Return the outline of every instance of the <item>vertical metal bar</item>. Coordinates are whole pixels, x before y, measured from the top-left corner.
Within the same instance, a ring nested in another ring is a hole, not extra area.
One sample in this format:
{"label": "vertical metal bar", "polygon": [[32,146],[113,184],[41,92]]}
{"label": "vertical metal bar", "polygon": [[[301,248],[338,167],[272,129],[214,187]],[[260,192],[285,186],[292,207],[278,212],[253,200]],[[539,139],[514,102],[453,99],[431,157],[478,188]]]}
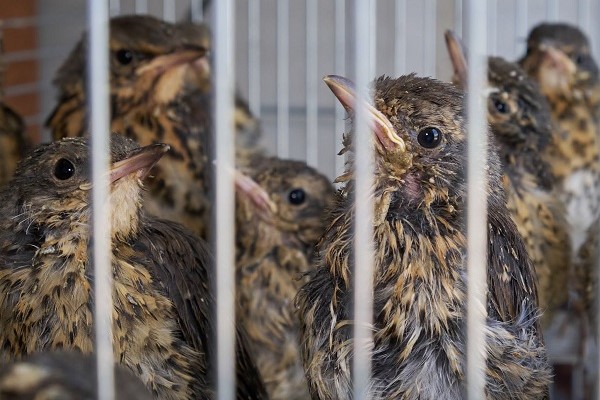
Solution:
{"label": "vertical metal bar", "polygon": [[215,177],[216,191],[216,232],[215,241],[216,255],[217,299],[217,394],[219,400],[234,400],[236,395],[235,356],[235,290],[234,255],[231,249],[235,248],[234,239],[234,184],[233,180],[234,162],[234,136],[233,117],[234,105],[233,101],[234,87],[233,77],[234,47],[234,34],[233,30],[234,12],[232,0],[220,0],[215,3],[215,43],[219,43],[215,47],[215,117],[216,173]]}
{"label": "vertical metal bar", "polygon": [[546,3],[546,19],[551,22],[553,21],[557,21],[559,17],[559,0],[547,0]]}
{"label": "vertical metal bar", "polygon": [[88,68],[89,74],[87,79],[90,96],[91,163],[92,169],[92,228],[95,302],[94,303],[97,364],[98,398],[102,400],[112,400],[114,396],[114,358],[112,342],[112,310],[113,312],[110,223],[110,218],[106,218],[111,212],[108,200],[109,192],[108,171],[109,161],[109,105],[108,46],[109,38],[108,3],[104,0],[93,0],[88,3],[89,39]]}
{"label": "vertical metal bar", "polygon": [[289,158],[289,0],[278,0],[277,5],[277,155],[282,158]]}
{"label": "vertical metal bar", "polygon": [[121,3],[120,0],[110,0],[109,5],[110,14],[111,16],[115,16],[120,14],[121,7]]}
{"label": "vertical metal bar", "polygon": [[407,48],[406,33],[406,24],[407,22],[406,17],[407,9],[406,0],[395,0],[395,19],[394,52],[394,68],[396,77],[406,73],[406,52]]}
{"label": "vertical metal bar", "polygon": [[584,31],[589,33],[591,26],[592,3],[591,0],[578,0],[578,12],[577,16],[578,20],[578,24]]}
{"label": "vertical metal bar", "polygon": [[488,0],[487,26],[488,36],[488,50],[489,54],[497,54],[497,35],[498,27],[497,20],[498,22],[497,5],[497,0]]}
{"label": "vertical metal bar", "polygon": [[308,164],[314,167],[318,167],[318,86],[320,83],[317,76],[318,60],[318,0],[306,0],[306,160]]}
{"label": "vertical metal bar", "polygon": [[172,22],[172,23],[176,22],[176,7],[175,0],[163,0],[163,19],[168,22]]}
{"label": "vertical metal bar", "polygon": [[528,0],[520,0],[516,2],[515,14],[516,34],[514,42],[514,54],[520,54],[524,50],[519,47],[524,43],[527,36],[528,26]]}
{"label": "vertical metal bar", "polygon": [[254,116],[259,119],[261,114],[261,60],[260,23],[260,0],[248,0],[248,39],[249,53],[248,58],[249,70],[249,107]]}
{"label": "vertical metal bar", "polygon": [[424,30],[424,39],[423,60],[424,66],[423,70],[426,76],[435,76],[436,58],[436,26],[437,20],[436,16],[437,2],[436,0],[425,0],[424,7],[424,13],[423,20],[425,29]]}
{"label": "vertical metal bar", "polygon": [[355,1],[354,11],[355,29],[355,56],[357,97],[355,119],[355,207],[354,270],[354,292],[353,305],[354,309],[353,380],[354,399],[360,400],[369,398],[369,384],[371,376],[371,360],[372,338],[371,334],[373,295],[373,206],[372,200],[373,164],[372,134],[368,126],[368,112],[364,104],[369,97],[368,85],[373,76],[373,61],[368,59],[373,53],[371,47],[374,34],[374,0]]}
{"label": "vertical metal bar", "polygon": [[138,14],[147,14],[148,12],[148,0],[135,0],[135,13]]}
{"label": "vertical metal bar", "polygon": [[[346,9],[345,0],[335,0],[335,60],[335,70],[337,74],[344,76],[346,72]],[[336,144],[341,145],[345,131],[345,123],[344,119],[346,112],[342,105],[337,101],[335,101],[335,126]],[[335,168],[336,176],[338,176],[343,172],[345,163],[345,157],[339,156],[335,158]]]}
{"label": "vertical metal bar", "polygon": [[203,21],[204,17],[203,2],[202,0],[191,0],[190,6],[191,16],[192,22],[199,22]]}
{"label": "vertical metal bar", "polygon": [[463,38],[463,40],[467,40],[463,32],[463,0],[454,0],[454,29],[456,33],[458,36]]}
{"label": "vertical metal bar", "polygon": [[486,187],[487,183],[486,168],[480,167],[487,164],[486,110],[483,95],[487,80],[486,35],[486,19],[480,17],[487,15],[487,1],[469,0],[468,7],[468,24],[469,38],[468,43],[469,55],[468,90],[467,99],[468,154],[467,237],[468,250],[467,331],[467,379],[469,400],[477,400],[485,398],[484,390],[486,362],[485,357],[486,281],[487,270],[481,266],[487,266],[487,206]]}

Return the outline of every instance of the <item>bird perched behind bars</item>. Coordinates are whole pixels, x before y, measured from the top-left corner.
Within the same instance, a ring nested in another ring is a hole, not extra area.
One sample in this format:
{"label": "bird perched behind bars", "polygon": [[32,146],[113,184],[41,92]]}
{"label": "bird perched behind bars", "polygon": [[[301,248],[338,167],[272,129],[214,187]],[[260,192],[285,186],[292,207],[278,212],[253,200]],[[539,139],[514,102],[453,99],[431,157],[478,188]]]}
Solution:
{"label": "bird perched behind bars", "polygon": [[[568,303],[568,286],[571,269],[571,248],[564,204],[554,194],[555,179],[551,172],[551,167],[542,155],[552,140],[552,129],[549,105],[541,93],[537,84],[516,64],[497,57],[489,57],[488,62],[488,121],[498,149],[503,172],[502,181],[506,193],[508,210],[519,232],[523,237],[528,254],[532,261],[538,282],[539,305],[543,312],[542,325],[546,328],[551,322],[554,312]],[[446,31],[446,40],[448,49],[454,68],[453,81],[463,87],[467,86],[467,71],[466,58],[459,39],[452,31]]]}
{"label": "bird perched behind bars", "polygon": [[556,23],[552,24],[542,24],[533,29],[528,38],[526,55],[519,61],[524,70],[538,82],[541,90],[550,103],[553,120],[556,124],[553,140],[545,155],[558,181],[558,194],[567,207],[568,219],[571,226],[571,237],[573,252],[577,253],[584,242],[590,225],[596,221],[600,214],[600,166],[599,162],[600,150],[599,124],[600,112],[600,84],[597,65],[591,55],[589,43],[584,34],[576,28],[568,25]]}
{"label": "bird perched behind bars", "polygon": [[[212,88],[209,55],[211,44],[210,32],[206,26],[187,23],[171,24],[149,16],[136,15],[113,18],[110,23],[110,86],[111,130],[135,139],[142,145],[160,142],[169,144],[172,150],[160,166],[151,173],[156,176],[149,181],[148,211],[155,215],[179,222],[206,238],[210,209],[211,143],[212,117]],[[54,82],[59,91],[58,104],[47,122],[55,139],[83,135],[87,130],[86,58],[87,44],[84,35],[58,72]],[[239,160],[242,165],[258,150],[258,124],[239,97],[234,117],[238,134]]]}
{"label": "bird perched behind bars", "polygon": [[[18,361],[7,364],[0,367],[0,397],[4,400],[93,400],[97,398],[96,377],[96,361],[94,357],[76,352],[59,351],[37,353]],[[132,372],[125,368],[117,365],[114,370],[115,376],[115,400],[151,400],[153,397],[145,386]]]}
{"label": "bird perched behind bars", "polygon": [[[141,180],[168,149],[168,145],[156,144],[140,148],[130,139],[114,134],[111,141],[110,197],[111,213],[107,217],[111,223],[113,291],[113,339],[115,360],[129,367],[160,399],[210,399],[213,394],[211,373],[215,347],[213,299],[210,289],[212,282],[212,257],[205,243],[179,224],[146,215],[142,207]],[[38,148],[22,161],[10,186],[0,194],[0,356],[11,359],[37,351],[67,348],[89,353],[93,351],[93,267],[89,257],[91,212],[90,205],[89,146],[86,138],[68,138]],[[264,398],[264,389],[257,370],[248,354],[244,338],[240,337],[237,351],[238,399]]]}
{"label": "bird perched behind bars", "polygon": [[[374,204],[374,282],[372,372],[368,397],[375,399],[461,399],[465,398],[466,296],[465,178],[466,158],[466,128],[462,94],[455,86],[430,79],[409,75],[394,79],[380,76],[373,84],[374,106],[367,106],[371,126],[375,135],[375,170],[372,196]],[[486,334],[486,398],[491,399],[538,399],[547,397],[550,371],[539,327],[534,273],[522,240],[507,211],[501,184],[500,164],[495,151],[489,151],[488,178],[488,264],[480,267],[488,269]],[[352,301],[354,198],[354,183],[350,169],[337,180],[347,182],[340,192],[326,232],[318,247],[317,268],[306,285],[301,288],[297,298],[302,327],[302,356],[313,397],[323,399],[351,398],[352,376]],[[356,100],[352,83],[342,77],[328,76],[325,81],[347,110],[352,109]],[[351,136],[346,136],[345,149],[352,148]]]}
{"label": "bird perched behind bars", "polygon": [[298,289],[305,281],[301,275],[311,269],[315,244],[324,231],[328,206],[334,195],[333,187],[328,179],[303,162],[270,158],[262,158],[250,169],[243,184],[237,184],[241,189],[236,208],[236,262],[238,289],[238,321],[245,327],[250,339],[252,353],[262,375],[271,399],[306,399],[310,398],[299,351],[299,323],[293,301]]}
{"label": "bird perched behind bars", "polygon": [[[23,119],[14,111],[2,102],[3,98],[3,94],[0,88],[0,187],[4,186],[11,178],[18,162],[22,157],[25,151],[26,143]],[[0,60],[0,81],[3,82],[4,68],[3,60]],[[0,58],[3,53],[3,45],[1,31],[0,32]]]}

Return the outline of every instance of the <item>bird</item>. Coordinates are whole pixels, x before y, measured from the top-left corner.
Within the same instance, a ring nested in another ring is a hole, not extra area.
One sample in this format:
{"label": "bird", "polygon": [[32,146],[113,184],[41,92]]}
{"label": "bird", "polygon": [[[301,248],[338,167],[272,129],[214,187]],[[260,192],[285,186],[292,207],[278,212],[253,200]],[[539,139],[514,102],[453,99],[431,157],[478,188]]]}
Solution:
{"label": "bird", "polygon": [[596,268],[596,259],[585,257],[598,253],[597,242],[593,237],[594,226],[600,224],[600,139],[598,133],[600,129],[600,83],[597,64],[591,53],[589,41],[583,32],[576,27],[562,23],[543,23],[533,28],[528,36],[526,54],[518,61],[528,75],[537,81],[551,108],[552,120],[555,125],[552,141],[544,155],[558,181],[556,194],[566,207],[573,255],[573,269],[570,302],[577,312],[572,314],[580,326],[580,331],[575,334],[580,340],[580,360],[583,364],[584,375],[588,374],[585,385],[574,385],[575,391],[585,387],[583,396],[591,396],[591,386],[595,385],[595,371],[598,367],[594,357],[586,357],[592,347],[597,347],[597,338],[591,334],[591,321],[585,311],[593,308],[597,298],[588,294],[594,291],[592,278]]}
{"label": "bird", "polygon": [[[163,141],[171,146],[171,150],[159,167],[152,172],[148,185],[149,192],[146,203],[148,211],[154,215],[181,223],[205,239],[209,237],[209,226],[211,207],[212,146],[212,113],[213,91],[210,55],[212,44],[211,33],[206,25],[187,23],[172,24],[149,16],[134,15],[115,17],[110,20],[110,92],[111,130],[134,139],[143,146]],[[58,71],[54,83],[58,90],[57,104],[46,123],[55,139],[82,136],[87,132],[86,43],[84,35]],[[234,115],[240,165],[245,165],[255,152],[259,153],[260,126],[242,99],[238,98]]]}
{"label": "bird", "polygon": [[[6,104],[3,100],[3,94],[0,90],[0,187],[2,187],[11,179],[17,164],[24,154],[28,145],[28,142],[25,136],[25,128],[23,120],[20,115]],[[1,80],[3,83],[3,74],[4,64],[0,62],[0,72]],[[0,34],[0,56],[3,52],[3,43],[1,33]]]}
{"label": "bird", "polygon": [[[411,74],[394,78],[383,76],[375,79],[372,85],[373,104],[365,104],[374,138],[373,225],[373,278],[372,369],[366,396],[373,399],[461,399],[465,397],[466,297],[465,173],[466,159],[466,125],[462,91],[452,84]],[[490,148],[488,152],[487,179],[488,215],[487,316],[485,325],[486,351],[485,391],[487,399],[547,399],[551,373],[539,326],[535,276],[523,242],[506,209],[497,154]],[[346,173],[337,179],[344,184],[338,192],[325,233],[318,245],[314,272],[298,293],[296,301],[301,322],[302,359],[313,398],[325,399],[352,398],[352,302],[354,198],[353,163],[351,157]],[[344,107],[352,113],[356,97],[353,82],[331,74],[324,80]],[[352,133],[344,139],[345,150],[352,150]]]}
{"label": "bird", "polygon": [[[157,397],[163,399],[211,399],[214,395],[213,368],[215,341],[214,297],[211,288],[214,276],[212,256],[208,245],[180,224],[149,215],[143,210],[142,180],[152,167],[169,150],[169,146],[161,143],[140,147],[132,140],[113,133],[110,148],[110,226],[113,291],[113,346],[116,361],[132,370]],[[21,162],[10,185],[0,194],[0,344],[0,358],[11,360],[39,351],[68,349],[89,353],[94,350],[93,304],[95,300],[92,288],[94,273],[88,250],[90,243],[90,203],[89,138],[66,138],[40,146]],[[237,330],[238,339],[236,349],[237,399],[265,399],[264,385],[248,351],[243,331]]]}
{"label": "bird", "polygon": [[294,303],[294,299],[298,289],[305,281],[304,275],[311,269],[315,246],[326,226],[327,209],[334,195],[334,188],[327,178],[304,162],[271,157],[260,158],[251,168],[246,169],[242,179],[235,177],[238,190],[236,209],[236,246],[237,308],[238,324],[242,325],[248,334],[251,352],[263,377],[270,399],[310,399],[308,387],[300,359],[299,324]]}
{"label": "bird", "polygon": [[598,68],[590,52],[589,42],[583,33],[575,27],[560,23],[543,23],[534,28],[530,33],[527,42],[527,52],[519,61],[525,72],[538,82],[540,89],[550,104],[552,119],[556,126],[551,143],[544,155],[558,181],[557,193],[567,208],[568,220],[571,226],[571,237],[573,253],[577,254],[581,246],[585,242],[588,229],[600,214],[600,186],[599,141],[598,137],[600,112],[600,82],[598,78]]}
{"label": "bird", "polygon": [[[535,81],[527,76],[518,64],[510,62],[500,57],[488,57],[488,77],[486,90],[488,107],[487,117],[493,138],[496,142],[502,169],[502,182],[506,195],[509,213],[524,240],[527,252],[532,261],[538,283],[539,306],[543,312],[541,322],[545,329],[552,324],[554,313],[568,306],[569,288],[572,273],[570,240],[565,205],[555,195],[556,180],[551,171],[551,167],[543,154],[552,141],[552,128],[549,105]],[[467,87],[466,74],[467,67],[466,59],[460,39],[451,31],[446,31],[446,42],[454,70],[453,81],[463,88]],[[546,343],[549,349],[551,344],[546,334]]]}
{"label": "bird", "polygon": [[[93,400],[97,398],[96,375],[96,359],[91,355],[87,355],[74,351],[55,351],[35,353],[20,360],[9,363],[0,367],[0,398],[7,400]],[[152,395],[139,379],[129,369],[115,364],[114,372],[115,378],[115,400],[152,400]]]}

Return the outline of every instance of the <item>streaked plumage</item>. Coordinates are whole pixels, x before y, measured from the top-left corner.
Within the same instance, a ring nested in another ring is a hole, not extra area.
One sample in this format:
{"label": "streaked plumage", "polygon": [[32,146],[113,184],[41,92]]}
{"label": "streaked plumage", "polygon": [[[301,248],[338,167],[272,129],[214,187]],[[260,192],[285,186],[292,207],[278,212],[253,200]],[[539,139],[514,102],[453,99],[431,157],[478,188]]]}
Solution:
{"label": "streaked plumage", "polygon": [[[374,107],[370,107],[371,126],[375,132],[374,233],[374,280],[373,363],[370,396],[376,399],[463,399],[465,395],[465,363],[466,241],[464,232],[466,147],[463,96],[454,86],[431,79],[411,75],[393,79],[381,76],[373,83]],[[508,214],[501,185],[499,160],[493,151],[489,151],[488,223],[489,227],[487,318],[488,361],[486,393],[488,399],[546,399],[551,374],[539,328],[534,270],[527,257],[523,242]],[[329,226],[318,248],[317,270],[299,292],[298,303],[302,324],[303,360],[313,397],[324,399],[350,398],[352,348],[352,252],[354,213],[353,207],[354,183],[346,174],[346,183],[339,193]],[[327,83],[346,108],[352,108],[355,98],[350,82],[341,77],[327,77]],[[351,137],[347,137],[346,147],[351,146]]]}
{"label": "streaked plumage", "polygon": [[[129,368],[161,399],[208,399],[213,397],[212,367],[215,347],[212,284],[212,257],[206,244],[179,224],[149,216],[142,209],[141,180],[169,147],[161,143],[141,148],[125,137],[113,135],[111,146],[111,216],[111,223],[114,313],[113,336],[115,360]],[[4,358],[13,359],[38,351],[68,348],[88,353],[93,351],[92,286],[93,268],[88,258],[90,217],[90,190],[87,139],[70,138],[39,147],[22,162],[9,188],[0,194],[0,353]],[[238,399],[263,399],[264,389],[257,370],[247,354],[244,342],[238,348]]]}
{"label": "streaked plumage", "polygon": [[[298,289],[305,281],[302,274],[311,270],[315,245],[325,228],[326,211],[334,193],[333,187],[325,177],[303,162],[270,158],[261,158],[249,169],[247,179],[252,179],[252,184],[239,193],[236,210],[236,233],[237,251],[236,262],[238,289],[238,322],[244,326],[250,338],[251,349],[264,380],[271,399],[309,399],[308,388],[301,363],[299,348],[299,324],[294,304],[294,298]],[[260,195],[252,191],[261,191]]]}

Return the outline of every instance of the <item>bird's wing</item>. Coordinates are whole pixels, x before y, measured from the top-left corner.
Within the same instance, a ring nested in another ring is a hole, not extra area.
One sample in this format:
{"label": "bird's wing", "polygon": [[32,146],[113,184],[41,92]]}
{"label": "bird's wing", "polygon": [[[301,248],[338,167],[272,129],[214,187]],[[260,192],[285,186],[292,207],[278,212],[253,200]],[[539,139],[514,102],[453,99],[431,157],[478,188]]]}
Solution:
{"label": "bird's wing", "polygon": [[488,311],[491,317],[498,318],[503,321],[514,321],[522,317],[524,311],[533,319],[537,311],[537,284],[532,263],[529,258],[522,239],[515,226],[506,213],[502,213],[491,209],[489,213],[488,230],[488,258],[489,262],[488,279]]}
{"label": "bird's wing", "polygon": [[[162,288],[174,304],[178,314],[184,339],[189,343],[206,354],[207,362],[212,364],[215,359],[214,351],[216,347],[214,307],[215,303],[210,288],[214,282],[212,268],[214,260],[207,244],[193,235],[181,225],[168,221],[156,219],[149,223],[144,223],[139,242],[142,251],[147,251],[152,259],[158,261],[153,263],[154,271],[151,271],[158,279]],[[267,397],[259,372],[250,355],[244,332],[238,327],[236,331],[237,337],[236,354],[238,398],[251,399],[262,399]]]}

